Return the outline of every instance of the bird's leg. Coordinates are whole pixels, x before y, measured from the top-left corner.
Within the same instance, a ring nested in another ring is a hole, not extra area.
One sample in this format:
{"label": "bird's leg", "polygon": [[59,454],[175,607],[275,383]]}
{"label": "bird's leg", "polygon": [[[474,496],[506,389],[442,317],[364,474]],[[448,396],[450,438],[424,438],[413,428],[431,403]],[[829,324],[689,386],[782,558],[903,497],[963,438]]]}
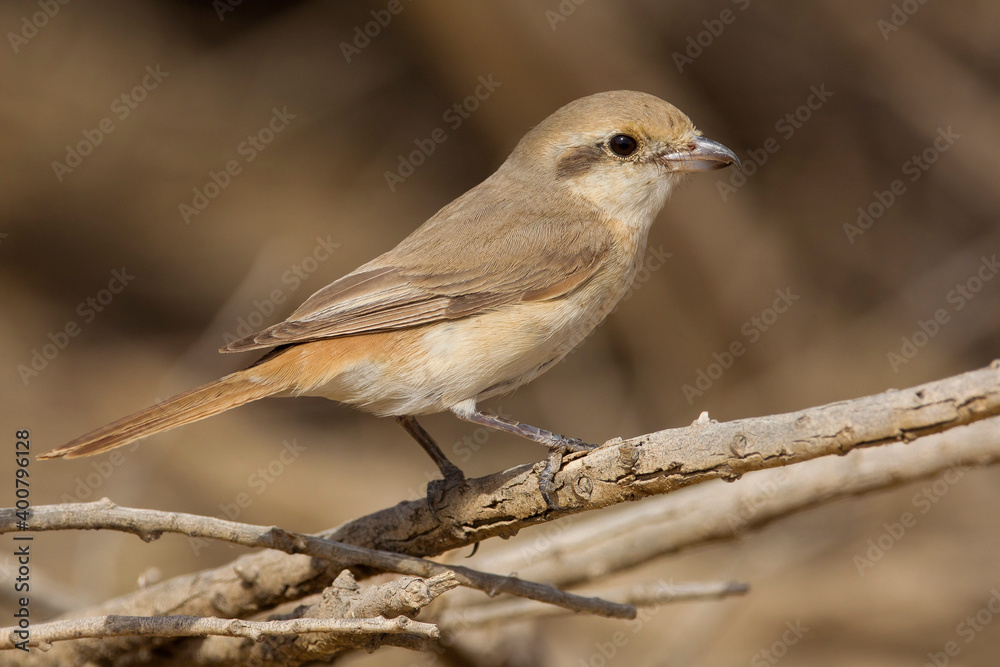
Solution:
{"label": "bird's leg", "polygon": [[456,484],[465,480],[464,473],[447,458],[430,435],[417,421],[413,416],[405,415],[395,417],[397,423],[419,444],[438,466],[447,484]]}
{"label": "bird's leg", "polygon": [[467,404],[452,409],[453,413],[461,419],[517,435],[544,445],[549,449],[549,456],[539,476],[539,489],[548,506],[553,509],[560,509],[552,496],[554,475],[561,468],[563,456],[568,452],[582,452],[594,450],[598,445],[588,444],[578,439],[566,437],[543,429],[502,417],[489,415],[479,411],[473,406],[470,410]]}

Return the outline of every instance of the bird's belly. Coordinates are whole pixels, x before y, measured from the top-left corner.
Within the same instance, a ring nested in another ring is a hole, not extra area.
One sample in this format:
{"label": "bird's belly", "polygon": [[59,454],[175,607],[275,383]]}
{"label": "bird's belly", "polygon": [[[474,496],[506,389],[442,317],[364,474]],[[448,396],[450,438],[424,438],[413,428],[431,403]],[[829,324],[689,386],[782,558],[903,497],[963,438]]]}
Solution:
{"label": "bird's belly", "polygon": [[440,412],[470,398],[484,398],[512,391],[553,365],[593,329],[606,313],[583,308],[571,298],[544,302],[523,302],[477,316],[405,330],[306,344],[314,346],[352,345],[360,350],[339,356],[327,369],[292,393],[324,396],[379,415],[416,415]]}

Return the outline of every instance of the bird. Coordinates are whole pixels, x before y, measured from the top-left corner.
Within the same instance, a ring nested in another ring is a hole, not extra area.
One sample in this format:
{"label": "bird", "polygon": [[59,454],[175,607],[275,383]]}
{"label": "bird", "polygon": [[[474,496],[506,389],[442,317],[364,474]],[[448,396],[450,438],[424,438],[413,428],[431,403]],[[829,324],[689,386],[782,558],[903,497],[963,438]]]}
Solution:
{"label": "bird", "polygon": [[433,459],[447,483],[462,483],[464,476],[417,421],[418,416],[449,411],[457,418],[536,441],[550,450],[537,484],[547,506],[558,509],[553,479],[567,453],[593,450],[594,445],[478,409],[480,401],[511,392],[554,366],[601,322],[626,293],[641,264],[651,226],[678,182],[688,174],[740,165],[737,156],[725,146],[703,136],[687,116],[669,102],[640,91],[608,91],[573,100],[527,131],[501,166],[490,176],[439,210],[398,245],[310,296],[285,320],[225,345],[219,352],[264,352],[263,356],[245,368],[113,422],[40,455],[42,459],[93,455],[270,396],[321,396],[379,416],[392,416]]}

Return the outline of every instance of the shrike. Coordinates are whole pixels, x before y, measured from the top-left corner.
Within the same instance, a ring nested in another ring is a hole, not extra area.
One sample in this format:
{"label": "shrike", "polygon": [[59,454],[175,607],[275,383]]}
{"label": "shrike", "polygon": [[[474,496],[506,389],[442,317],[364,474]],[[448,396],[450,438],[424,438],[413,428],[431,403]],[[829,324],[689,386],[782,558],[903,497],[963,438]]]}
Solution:
{"label": "shrike", "polygon": [[641,264],[649,229],[675,184],[688,172],[712,170],[739,163],[732,150],[702,136],[683,112],[663,100],[640,92],[618,91],[594,94],[567,104],[529,131],[495,173],[439,211],[394,248],[313,294],[286,320],[225,346],[224,353],[271,349],[249,367],[130,415],[41,455],[41,459],[91,455],[269,396],[322,396],[382,416],[393,416],[429,454],[450,483],[464,479],[414,417],[448,410],[459,418],[535,440],[551,450],[538,486],[547,503],[554,508],[553,478],[566,452],[589,450],[595,446],[512,420],[483,413],[476,407],[481,400],[508,393],[552,367],[599,324],[627,291]]}

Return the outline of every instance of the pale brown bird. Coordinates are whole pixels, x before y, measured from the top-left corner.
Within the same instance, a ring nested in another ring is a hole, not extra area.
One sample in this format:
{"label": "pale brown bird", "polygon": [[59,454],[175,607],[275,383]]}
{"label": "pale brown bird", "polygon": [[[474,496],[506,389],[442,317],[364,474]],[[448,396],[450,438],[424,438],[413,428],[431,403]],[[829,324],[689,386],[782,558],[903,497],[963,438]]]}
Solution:
{"label": "pale brown bird", "polygon": [[538,486],[551,507],[552,479],[566,452],[593,448],[582,441],[478,411],[478,401],[512,391],[554,365],[602,321],[628,289],[642,261],[649,228],[683,173],[715,169],[739,162],[729,149],[700,135],[686,115],[663,100],[640,92],[616,91],[592,95],[567,104],[528,132],[494,174],[440,210],[393,249],[313,294],[285,321],[225,346],[223,353],[274,348],[251,366],[112,423],[44,454],[40,458],[77,457],[102,452],[267,396],[323,396],[381,416],[392,415],[435,461],[449,482],[462,480],[462,472],[448,460],[414,417],[448,410],[459,418],[529,438],[549,447],[550,455]]}

